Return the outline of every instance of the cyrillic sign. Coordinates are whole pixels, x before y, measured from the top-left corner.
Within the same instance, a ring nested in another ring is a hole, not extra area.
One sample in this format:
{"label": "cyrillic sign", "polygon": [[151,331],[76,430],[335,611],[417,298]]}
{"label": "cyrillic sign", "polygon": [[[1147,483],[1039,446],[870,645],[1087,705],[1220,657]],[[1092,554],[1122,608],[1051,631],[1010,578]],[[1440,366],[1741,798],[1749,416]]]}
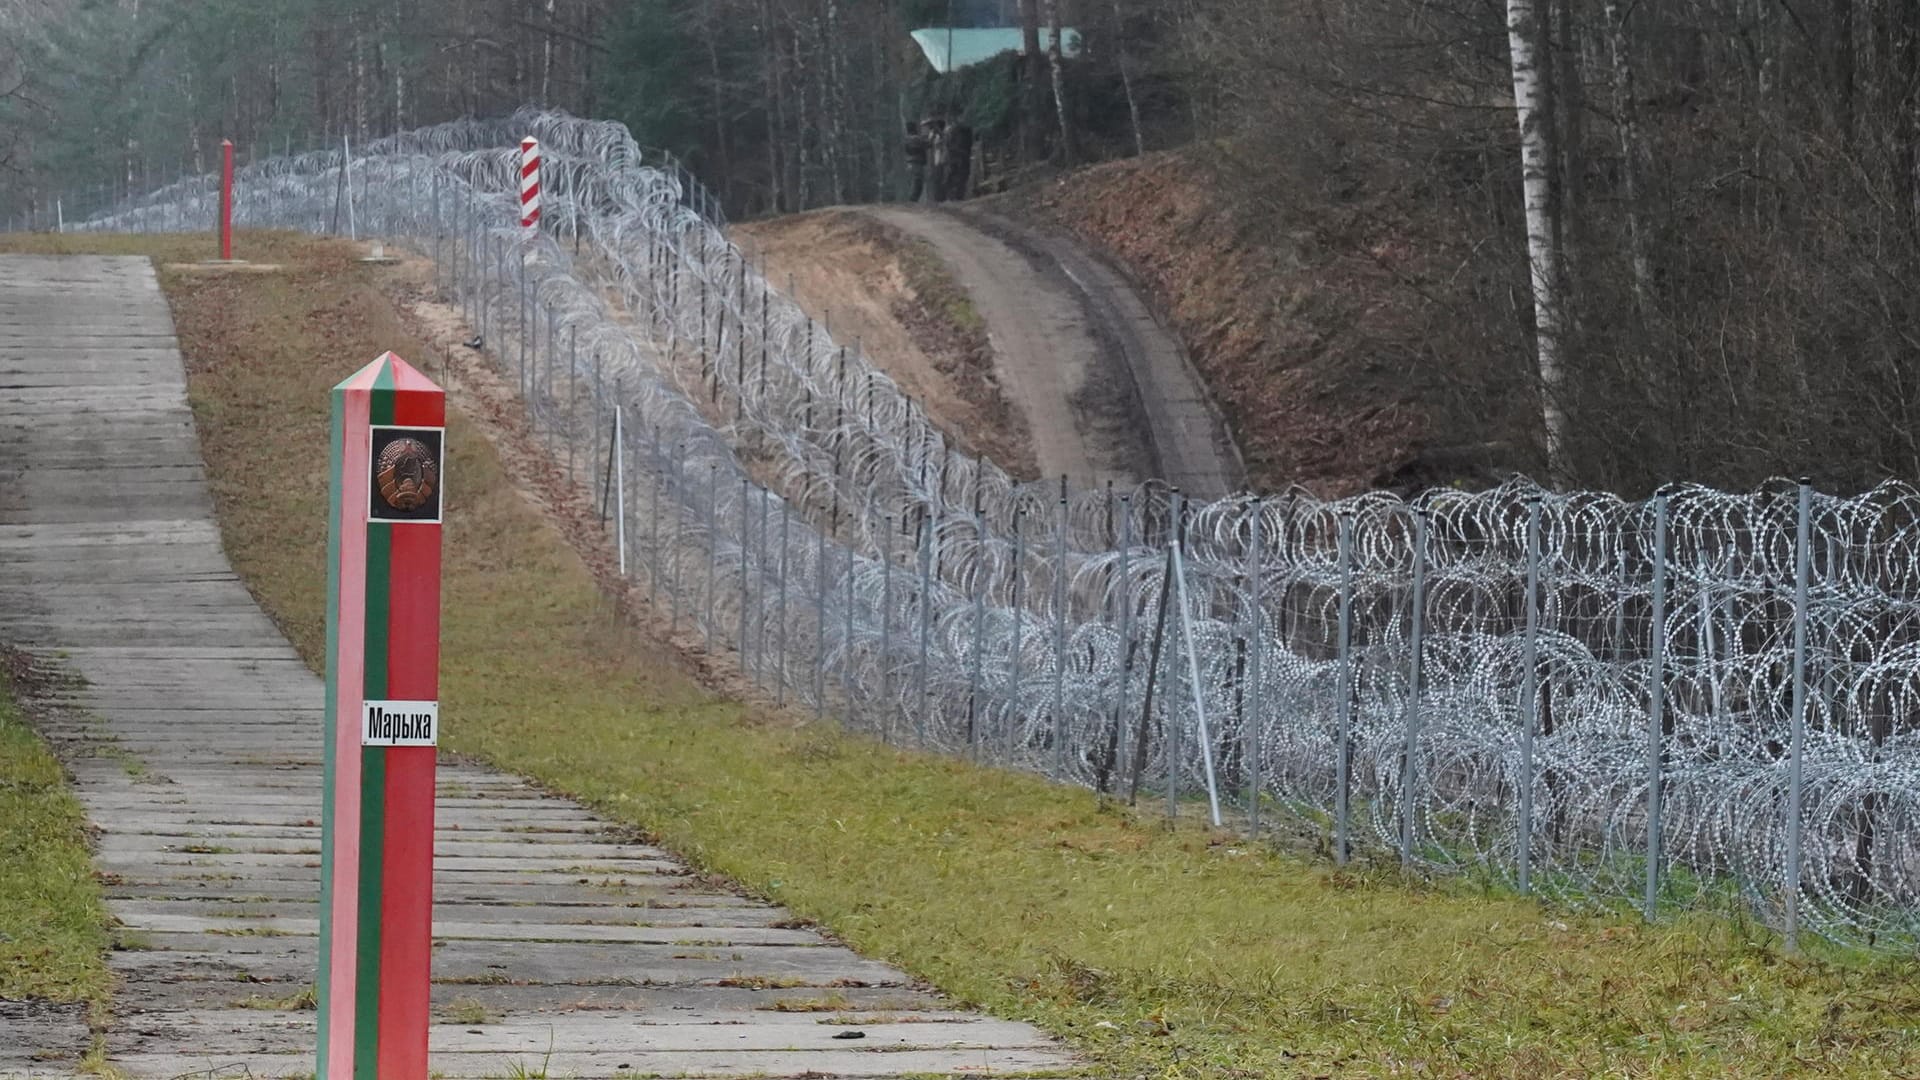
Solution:
{"label": "cyrillic sign", "polygon": [[438,703],[434,701],[370,701],[364,701],[361,734],[361,746],[433,746],[437,744]]}

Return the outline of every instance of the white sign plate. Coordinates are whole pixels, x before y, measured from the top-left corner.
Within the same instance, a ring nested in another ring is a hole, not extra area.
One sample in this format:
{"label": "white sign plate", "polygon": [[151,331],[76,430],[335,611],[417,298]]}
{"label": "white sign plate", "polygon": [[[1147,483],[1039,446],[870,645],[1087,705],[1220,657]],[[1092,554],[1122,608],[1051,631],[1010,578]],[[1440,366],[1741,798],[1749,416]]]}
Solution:
{"label": "white sign plate", "polygon": [[361,746],[437,746],[438,718],[438,701],[418,701],[370,700],[364,702],[361,735]]}

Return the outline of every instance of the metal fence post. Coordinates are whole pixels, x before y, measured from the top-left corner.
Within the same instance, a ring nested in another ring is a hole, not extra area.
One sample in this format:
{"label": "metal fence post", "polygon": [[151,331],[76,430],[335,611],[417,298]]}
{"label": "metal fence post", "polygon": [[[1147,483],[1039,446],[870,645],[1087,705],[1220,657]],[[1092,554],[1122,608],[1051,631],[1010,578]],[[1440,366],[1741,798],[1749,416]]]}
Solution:
{"label": "metal fence post", "polygon": [[928,700],[928,682],[932,609],[931,573],[935,526],[932,516],[922,516],[920,524],[918,611],[919,620],[918,647],[914,694],[916,725],[916,738],[919,745],[925,746],[927,741]]}
{"label": "metal fence post", "polygon": [[767,594],[768,529],[771,515],[769,506],[772,496],[767,488],[755,485],[759,491],[758,508],[758,546],[756,559],[758,584],[757,609],[752,631],[755,638],[754,659],[754,677],[756,685],[765,686],[768,634],[766,617]]}
{"label": "metal fence post", "polygon": [[1335,837],[1334,853],[1337,864],[1345,865],[1350,856],[1351,744],[1352,701],[1354,689],[1351,659],[1351,634],[1353,590],[1352,555],[1352,513],[1342,508],[1338,519],[1337,550],[1340,578],[1338,621],[1337,663],[1339,684],[1336,700],[1337,745],[1336,750]]}
{"label": "metal fence post", "polygon": [[[1053,773],[1056,779],[1064,779],[1066,775],[1068,730],[1064,686],[1064,672],[1067,656],[1067,639],[1066,624],[1068,599],[1067,576],[1067,550],[1068,500],[1063,496],[1059,501],[1056,528],[1054,591],[1054,624],[1052,701],[1054,754]],[[1064,491],[1066,479],[1063,474],[1062,485]]]}
{"label": "metal fence post", "polygon": [[1014,620],[1010,669],[1006,692],[1007,704],[1007,722],[1002,741],[1005,764],[1013,766],[1016,744],[1015,726],[1020,722],[1021,695],[1020,682],[1023,674],[1025,579],[1024,510],[1016,506],[1013,512],[1012,525],[1014,552],[1011,614]]}
{"label": "metal fence post", "polygon": [[531,432],[537,440],[539,433],[538,395],[539,391],[539,341],[542,307],[536,296],[529,304],[528,321],[525,331],[527,339],[525,346],[526,361],[522,391],[523,405]]}
{"label": "metal fence post", "polygon": [[708,498],[705,543],[707,558],[705,596],[703,622],[705,653],[711,657],[714,650],[713,642],[715,629],[714,610],[718,584],[718,545],[717,540],[718,462],[709,464]]}
{"label": "metal fence post", "polygon": [[1135,602],[1131,584],[1131,549],[1133,545],[1133,518],[1130,494],[1122,494],[1120,498],[1121,508],[1121,536],[1119,554],[1119,579],[1121,583],[1121,624],[1119,644],[1120,651],[1113,717],[1115,728],[1115,763],[1116,779],[1125,762],[1129,760],[1129,730],[1126,720],[1129,715],[1128,703],[1133,665],[1134,646],[1132,638]]}
{"label": "metal fence post", "polygon": [[1618,552],[1616,568],[1616,589],[1613,633],[1614,663],[1622,663],[1626,657],[1626,606],[1624,602],[1624,594],[1627,584],[1627,556],[1624,543]]}
{"label": "metal fence post", "polygon": [[501,323],[504,312],[495,308],[504,308],[504,296],[509,280],[506,273],[506,243],[497,239],[494,245],[497,288],[501,295],[496,298],[490,295],[484,304],[485,340],[493,343],[493,349],[500,362],[503,375],[506,357],[498,338],[502,332]]}
{"label": "metal fence post", "polygon": [[671,573],[669,584],[670,614],[670,636],[676,635],[680,614],[680,592],[681,570],[684,559],[683,534],[685,519],[691,508],[686,505],[684,482],[685,443],[675,443],[672,472],[668,487],[674,502],[673,529],[670,547]]}
{"label": "metal fence post", "polygon": [[648,521],[648,544],[650,561],[648,598],[650,604],[657,601],[663,559],[660,542],[660,520],[663,513],[662,500],[666,462],[662,453],[659,428],[655,426],[651,433],[651,465],[652,491]]}
{"label": "metal fence post", "polygon": [[[1185,518],[1182,493],[1176,488],[1170,492],[1170,531],[1166,539],[1168,556],[1161,586],[1161,632],[1164,636],[1165,615],[1177,600],[1175,584],[1175,565]],[[1183,728],[1174,718],[1163,719],[1163,739],[1166,755],[1166,793],[1169,818],[1177,820],[1180,772],[1179,762],[1183,749]],[[1163,716],[1166,710],[1163,694]],[[1158,657],[1154,661],[1157,670]]]}
{"label": "metal fence post", "polygon": [[1643,916],[1650,921],[1655,917],[1660,879],[1662,794],[1665,628],[1668,498],[1665,492],[1655,494],[1655,529],[1652,584],[1652,617],[1647,691],[1649,699],[1647,738],[1647,843]]}
{"label": "metal fence post", "polygon": [[846,549],[845,609],[841,672],[841,686],[847,712],[844,722],[850,725],[857,721],[857,713],[852,676],[856,596],[855,583],[855,551],[850,541]]}
{"label": "metal fence post", "polygon": [[604,484],[604,473],[599,452],[600,443],[599,434],[604,418],[606,396],[603,375],[601,354],[596,350],[593,357],[592,389],[594,409],[592,430],[590,436],[589,486],[591,491],[598,491]]}
{"label": "metal fence post", "polygon": [[1806,684],[1811,528],[1811,481],[1802,477],[1798,491],[1793,635],[1794,643],[1787,832],[1787,847],[1785,891],[1785,937],[1788,950],[1797,950],[1800,920],[1799,909],[1803,848],[1804,761],[1806,737]]}
{"label": "metal fence post", "polygon": [[461,199],[456,201],[455,219],[458,229],[460,250],[456,251],[454,282],[456,295],[460,301],[469,325],[473,325],[471,298],[474,292],[473,278],[477,259],[476,231],[472,211],[472,190],[470,185],[465,185]]}
{"label": "metal fence post", "polygon": [[742,676],[750,675],[750,657],[749,616],[750,594],[749,559],[752,540],[752,519],[749,508],[751,481],[743,471],[741,478],[740,523],[740,580],[737,653]]}
{"label": "metal fence post", "polygon": [[1529,500],[1527,524],[1527,567],[1525,577],[1525,633],[1522,664],[1522,694],[1520,706],[1520,763],[1517,782],[1518,806],[1516,857],[1519,891],[1524,894],[1530,892],[1531,846],[1533,831],[1532,801],[1534,781],[1533,761],[1535,729],[1537,725],[1537,678],[1541,501],[1537,497]]}
{"label": "metal fence post", "polygon": [[[436,169],[431,176],[431,211],[433,224],[432,243],[432,258],[436,299],[445,292],[447,278],[445,262],[443,258],[442,243],[444,233],[441,217],[441,175]],[[271,184],[266,187],[271,201]],[[271,216],[271,202],[269,202],[269,213]]]}
{"label": "metal fence post", "polygon": [[815,608],[816,645],[813,678],[815,718],[820,719],[824,713],[825,660],[826,640],[826,601],[829,588],[826,559],[827,538],[825,529],[821,529],[818,534],[816,557],[816,572],[818,579]]}
{"label": "metal fence post", "polygon": [[893,574],[892,547],[894,540],[895,518],[889,514],[885,519],[881,560],[883,579],[879,659],[880,688],[879,695],[881,710],[879,719],[882,741],[891,743],[895,717],[891,697],[891,635],[893,592]]}
{"label": "metal fence post", "polygon": [[[566,377],[568,399],[567,420],[567,474],[569,484],[575,483],[577,428],[578,369],[577,360],[577,327],[569,327],[568,340],[568,365]],[[656,426],[653,439],[655,456],[658,457],[658,431]]]}
{"label": "metal fence post", "polygon": [[970,755],[977,761],[979,753],[981,715],[980,698],[984,658],[984,614],[986,586],[985,563],[986,531],[983,512],[976,507],[974,515],[976,549],[974,562],[972,603],[973,619],[972,645],[969,667],[968,713],[968,742]]}
{"label": "metal fence post", "polygon": [[783,705],[787,679],[788,627],[786,614],[787,604],[787,589],[791,563],[789,539],[790,535],[791,503],[781,498],[781,546],[776,589],[776,614],[775,619],[777,630],[775,688],[776,705]]}
{"label": "metal fence post", "polygon": [[1247,775],[1247,810],[1250,831],[1257,832],[1259,827],[1259,800],[1262,779],[1260,769],[1262,662],[1264,647],[1264,633],[1262,613],[1264,560],[1262,531],[1264,511],[1263,499],[1256,497],[1252,505],[1248,556],[1247,627],[1245,634],[1248,650],[1246,676],[1249,693],[1243,692],[1248,704],[1242,719],[1242,749]]}
{"label": "metal fence post", "polygon": [[[560,355],[557,338],[557,327],[558,323],[553,305],[550,301],[546,306],[546,364],[535,395],[539,410],[549,410],[553,404],[553,386],[554,370]],[[547,452],[551,456],[553,452],[553,441],[557,425],[556,418],[550,411],[547,416],[546,437]]]}
{"label": "metal fence post", "polygon": [[1203,692],[1198,663],[1198,643],[1194,636],[1191,618],[1191,607],[1184,566],[1183,552],[1186,535],[1185,522],[1182,518],[1173,544],[1175,583],[1177,588],[1182,635],[1186,647],[1188,682],[1195,719],[1195,734],[1200,744],[1211,822],[1216,828],[1222,824],[1211,734],[1203,702]]}
{"label": "metal fence post", "polygon": [[1417,755],[1421,721],[1420,698],[1421,691],[1427,535],[1427,525],[1424,508],[1414,507],[1413,511],[1412,592],[1410,604],[1409,687],[1404,726],[1404,744],[1401,774],[1401,861],[1403,869],[1411,866],[1416,822],[1414,807],[1414,790],[1417,778]]}
{"label": "metal fence post", "polygon": [[619,573],[624,582],[627,572],[626,490],[625,473],[626,445],[622,407],[616,402],[614,409],[614,440],[616,451],[614,486],[616,490],[616,537]]}

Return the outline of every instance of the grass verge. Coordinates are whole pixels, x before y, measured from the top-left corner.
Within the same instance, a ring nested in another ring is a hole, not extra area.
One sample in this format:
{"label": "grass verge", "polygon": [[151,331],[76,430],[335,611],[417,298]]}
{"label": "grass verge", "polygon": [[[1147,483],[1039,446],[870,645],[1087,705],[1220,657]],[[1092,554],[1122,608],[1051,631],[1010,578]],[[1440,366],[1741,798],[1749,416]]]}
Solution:
{"label": "grass verge", "polygon": [[[829,927],[866,954],[898,963],[961,999],[1065,1033],[1108,1075],[1178,1077],[1385,1075],[1557,1076],[1616,1075],[1773,1076],[1790,1073],[1908,1076],[1920,1068],[1920,970],[1906,960],[1788,957],[1740,922],[1699,918],[1658,926],[1556,913],[1462,883],[1412,884],[1385,870],[1340,871],[1191,825],[1173,828],[1103,805],[1090,794],[773,719],[708,695],[611,615],[584,566],[511,485],[495,452],[463,415],[451,417],[443,676],[446,744],[575,794],[611,817],[641,826],[690,859]],[[321,659],[326,388],[383,349],[419,353],[381,292],[381,270],[356,264],[340,244],[283,242],[286,274],[231,277],[167,274],[227,549],[249,584],[313,664]]]}
{"label": "grass verge", "polygon": [[0,999],[32,999],[103,1006],[111,983],[103,956],[107,945],[106,914],[85,841],[85,815],[68,786],[64,772],[44,742],[29,725],[17,699],[21,689],[34,674],[22,655],[0,646]]}

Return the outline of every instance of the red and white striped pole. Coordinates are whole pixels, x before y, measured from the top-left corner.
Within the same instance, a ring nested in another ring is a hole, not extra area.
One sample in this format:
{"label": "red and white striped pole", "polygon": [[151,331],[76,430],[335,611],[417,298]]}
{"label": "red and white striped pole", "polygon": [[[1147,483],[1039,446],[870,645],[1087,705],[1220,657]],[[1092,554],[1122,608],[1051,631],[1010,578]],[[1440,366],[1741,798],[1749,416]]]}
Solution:
{"label": "red and white striped pole", "polygon": [[219,230],[220,260],[232,261],[234,158],[233,144],[227,139],[222,140],[223,163],[219,210]]}
{"label": "red and white striped pole", "polygon": [[520,179],[521,225],[527,236],[537,231],[540,215],[540,157],[538,141],[531,137],[524,137],[520,145]]}

